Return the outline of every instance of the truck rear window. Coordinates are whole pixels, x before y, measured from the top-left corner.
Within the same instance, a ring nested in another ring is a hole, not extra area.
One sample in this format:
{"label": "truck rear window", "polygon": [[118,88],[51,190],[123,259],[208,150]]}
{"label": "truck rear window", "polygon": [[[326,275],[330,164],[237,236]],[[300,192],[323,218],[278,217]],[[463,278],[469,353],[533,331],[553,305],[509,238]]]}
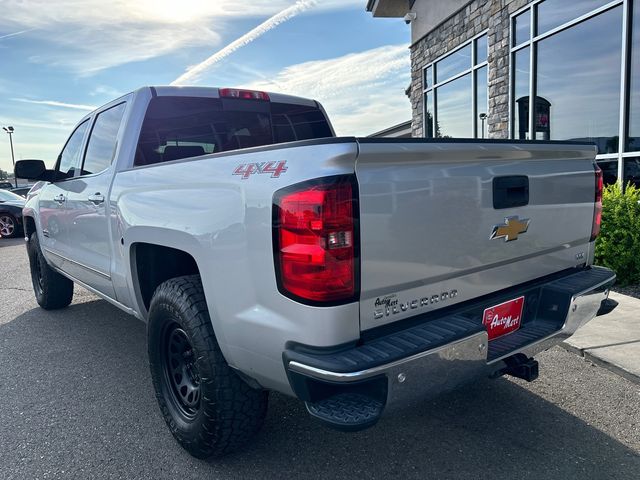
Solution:
{"label": "truck rear window", "polygon": [[223,99],[167,96],[152,98],[146,113],[137,147],[134,165],[139,166],[256,146],[333,136],[329,125],[322,111],[317,107],[242,99]]}

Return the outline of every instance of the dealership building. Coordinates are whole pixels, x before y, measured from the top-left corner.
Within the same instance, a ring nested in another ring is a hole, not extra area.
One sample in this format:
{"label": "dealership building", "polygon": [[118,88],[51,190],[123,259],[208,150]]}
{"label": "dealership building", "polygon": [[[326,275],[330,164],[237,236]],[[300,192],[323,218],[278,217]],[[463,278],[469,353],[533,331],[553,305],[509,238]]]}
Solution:
{"label": "dealership building", "polygon": [[412,111],[411,133],[413,137],[444,138],[500,138],[548,140],[573,140],[595,142],[598,150],[597,158],[609,183],[619,178],[640,184],[640,0],[473,0],[368,0],[367,9],[376,17],[397,17],[409,24],[411,31],[411,84],[408,90]]}

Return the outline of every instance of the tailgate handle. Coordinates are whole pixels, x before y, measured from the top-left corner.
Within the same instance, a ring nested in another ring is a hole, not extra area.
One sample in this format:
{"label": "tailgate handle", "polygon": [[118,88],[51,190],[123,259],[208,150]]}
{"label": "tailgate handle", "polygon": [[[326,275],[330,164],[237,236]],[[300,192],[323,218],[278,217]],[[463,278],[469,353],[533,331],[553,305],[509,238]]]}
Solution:
{"label": "tailgate handle", "polygon": [[493,182],[493,203],[494,209],[501,209],[517,207],[528,205],[529,201],[529,180],[527,176],[505,176],[503,177],[494,177]]}

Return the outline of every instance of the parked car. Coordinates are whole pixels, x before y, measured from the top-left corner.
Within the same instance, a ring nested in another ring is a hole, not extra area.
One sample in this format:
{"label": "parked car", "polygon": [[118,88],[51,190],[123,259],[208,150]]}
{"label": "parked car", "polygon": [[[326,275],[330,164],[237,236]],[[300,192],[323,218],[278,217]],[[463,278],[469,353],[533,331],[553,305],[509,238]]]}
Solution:
{"label": "parked car", "polygon": [[0,189],[10,189],[14,187],[14,186],[12,183],[8,182],[0,182]]}
{"label": "parked car", "polygon": [[28,193],[31,189],[33,185],[29,185],[27,186],[22,186],[15,188],[8,190],[24,198],[26,198]]}
{"label": "parked car", "polygon": [[74,281],[147,323],[151,375],[162,415],[176,440],[193,455],[204,459],[239,448],[257,432],[265,418],[269,390],[302,399],[311,415],[326,425],[343,430],[359,430],[375,424],[387,408],[484,376],[512,375],[532,382],[539,374],[534,355],[566,339],[580,326],[614,307],[606,298],[616,275],[606,268],[592,266],[595,239],[600,228],[602,173],[595,163],[596,147],[579,143],[440,139],[336,138],[320,104],[313,100],[250,90],[184,87],[145,87],[111,102],[83,118],[67,140],[54,170],[46,170],[42,160],[17,161],[17,176],[45,182],[27,202],[24,212],[33,287],[38,302],[45,310],[66,307],[72,301]]}
{"label": "parked car", "polygon": [[6,190],[0,190],[0,237],[7,238],[15,237],[22,233],[22,209],[25,204],[25,199],[22,197],[16,194]]}

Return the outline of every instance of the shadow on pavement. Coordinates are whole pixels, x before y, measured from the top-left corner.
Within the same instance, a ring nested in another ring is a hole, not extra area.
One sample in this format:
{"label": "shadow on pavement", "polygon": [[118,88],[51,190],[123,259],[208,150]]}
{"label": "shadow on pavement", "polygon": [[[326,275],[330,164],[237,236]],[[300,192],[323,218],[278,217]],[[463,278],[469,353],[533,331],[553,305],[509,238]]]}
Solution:
{"label": "shadow on pavement", "polygon": [[261,433],[244,451],[210,463],[194,460],[174,442],[158,412],[147,368],[145,325],[104,302],[95,299],[54,313],[33,308],[0,328],[0,477],[32,478],[63,471],[70,475],[124,478],[393,478],[637,478],[640,460],[636,452],[570,414],[508,380],[484,381],[424,403],[414,410],[383,419],[376,427],[353,435],[324,429],[310,418],[299,401],[272,393],[268,417]]}
{"label": "shadow on pavement", "polygon": [[0,237],[0,248],[21,245],[25,244],[24,238],[23,237],[11,238],[6,238]]}

